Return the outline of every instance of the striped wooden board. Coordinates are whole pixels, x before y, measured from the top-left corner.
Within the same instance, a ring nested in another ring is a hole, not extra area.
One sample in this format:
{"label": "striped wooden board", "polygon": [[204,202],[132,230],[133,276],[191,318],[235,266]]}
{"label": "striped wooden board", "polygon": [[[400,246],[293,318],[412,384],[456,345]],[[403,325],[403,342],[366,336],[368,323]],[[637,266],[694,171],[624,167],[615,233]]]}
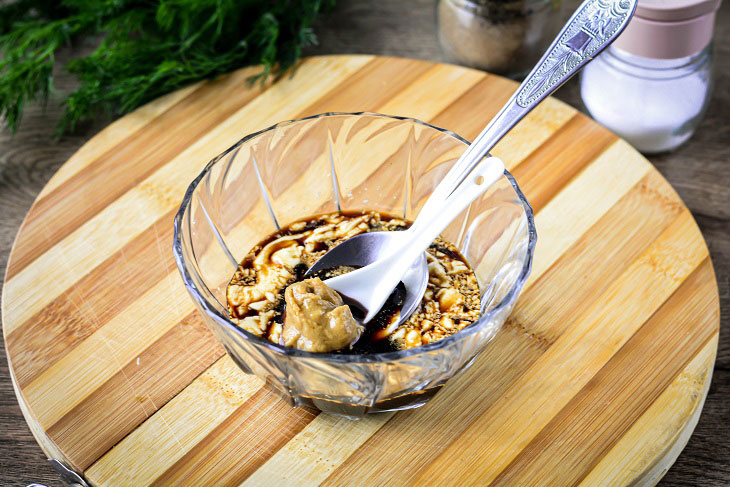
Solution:
{"label": "striped wooden board", "polygon": [[666,181],[630,146],[567,105],[549,98],[492,151],[506,162],[534,206],[539,237],[533,272],[510,320],[473,366],[450,382],[428,406],[412,411],[377,415],[354,421],[289,406],[258,379],[240,372],[205,327],[184,289],[171,255],[172,219],[186,187],[207,161],[245,135],[279,121],[330,111],[371,111],[415,117],[473,138],[513,92],[516,83],[473,70],[412,60],[364,56],[307,58],[293,78],[249,90],[244,83],[253,70],[244,70],[173,93],[117,121],[79,150],[48,183],[27,215],[10,256],[3,298],[4,336],[19,401],[36,438],[50,457],[61,459],[95,485],[471,485],[615,485],[657,481],[675,459],[695,425],[708,387],[717,346],[719,315],[718,292],[707,249],[692,216]]}

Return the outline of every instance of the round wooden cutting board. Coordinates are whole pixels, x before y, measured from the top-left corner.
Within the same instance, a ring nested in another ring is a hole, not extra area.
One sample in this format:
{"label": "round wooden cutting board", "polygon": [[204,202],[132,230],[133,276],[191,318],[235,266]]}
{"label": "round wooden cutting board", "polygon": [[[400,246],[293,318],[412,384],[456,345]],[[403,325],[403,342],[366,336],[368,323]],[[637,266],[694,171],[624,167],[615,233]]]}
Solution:
{"label": "round wooden cutting board", "polygon": [[27,420],[45,452],[82,474],[89,484],[106,486],[181,485],[529,485],[615,485],[656,482],[676,458],[694,428],[709,384],[717,346],[719,319],[718,291],[708,251],[692,216],[667,182],[632,147],[572,108],[554,99],[546,100],[492,151],[504,160],[534,206],[539,237],[532,275],[509,321],[472,367],[449,382],[429,404],[417,410],[377,415],[354,421],[305,409],[292,409],[259,379],[239,371],[202,322],[184,288],[171,254],[172,219],[186,188],[206,162],[245,135],[280,121],[330,111],[371,111],[415,117],[473,138],[515,90],[515,82],[469,69],[412,60],[365,56],[332,56],[306,59],[293,78],[249,90],[245,80],[257,70],[244,70],[173,93],[117,121],[80,149],[49,182],[27,215],[10,256],[2,304],[5,343],[19,400]]}

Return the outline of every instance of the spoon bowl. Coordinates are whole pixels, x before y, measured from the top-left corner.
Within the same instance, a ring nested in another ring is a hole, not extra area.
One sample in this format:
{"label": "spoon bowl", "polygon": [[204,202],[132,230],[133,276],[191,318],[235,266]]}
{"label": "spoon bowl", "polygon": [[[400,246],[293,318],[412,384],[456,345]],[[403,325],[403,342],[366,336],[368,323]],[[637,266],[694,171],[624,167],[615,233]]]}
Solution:
{"label": "spoon bowl", "polygon": [[[347,240],[348,244],[334,247],[315,263],[306,273],[304,277],[310,277],[317,272],[339,266],[362,266],[371,264],[389,255],[393,249],[398,248],[403,236],[403,232],[371,232],[355,236]],[[415,261],[402,277],[401,281],[405,287],[405,296],[398,321],[398,326],[409,317],[419,305],[427,287],[428,279],[428,268],[425,254],[421,254],[420,258]],[[344,296],[347,301],[352,302],[352,298]]]}
{"label": "spoon bowl", "polygon": [[[402,232],[377,232],[375,237],[367,237],[356,240],[350,238],[339,244],[315,263],[319,269],[336,267],[335,259],[346,256],[349,264],[360,267],[354,271],[324,280],[327,286],[356,303],[356,307],[364,312],[362,322],[367,323],[376,316],[399,282],[403,282],[407,273],[422,280],[413,282],[411,290],[426,288],[429,276],[424,256],[426,250],[448,225],[479,196],[504,175],[504,163],[496,157],[484,157],[478,164],[470,176],[461,183],[451,195],[443,191],[444,183],[440,183],[424,205],[411,227]],[[399,320],[407,319],[420,301],[413,292],[407,306],[401,309]],[[411,268],[420,261],[422,270],[414,274]],[[374,260],[358,260],[376,257]]]}

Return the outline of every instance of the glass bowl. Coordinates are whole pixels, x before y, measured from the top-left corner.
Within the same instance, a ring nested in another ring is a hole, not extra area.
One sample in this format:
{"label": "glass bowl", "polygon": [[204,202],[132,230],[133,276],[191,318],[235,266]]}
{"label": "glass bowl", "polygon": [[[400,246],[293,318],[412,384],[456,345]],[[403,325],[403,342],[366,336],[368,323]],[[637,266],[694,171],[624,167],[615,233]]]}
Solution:
{"label": "glass bowl", "polygon": [[444,230],[442,235],[457,246],[475,269],[481,292],[481,316],[478,322],[445,339],[416,348],[390,353],[355,355],[307,352],[275,344],[237,327],[228,319],[225,290],[239,262],[255,244],[285,224],[320,213],[366,209],[380,211],[413,220],[433,189],[469,143],[453,133],[413,119],[370,113],[328,113],[280,124],[247,136],[208,163],[189,187],[174,221],[173,252],[185,285],[205,320],[237,365],[245,372],[257,375],[280,392],[293,406],[307,405],[324,411],[352,416],[417,407],[426,403],[452,376],[469,366],[494,336],[508,316],[530,271],[536,236],[532,209],[509,172]]}

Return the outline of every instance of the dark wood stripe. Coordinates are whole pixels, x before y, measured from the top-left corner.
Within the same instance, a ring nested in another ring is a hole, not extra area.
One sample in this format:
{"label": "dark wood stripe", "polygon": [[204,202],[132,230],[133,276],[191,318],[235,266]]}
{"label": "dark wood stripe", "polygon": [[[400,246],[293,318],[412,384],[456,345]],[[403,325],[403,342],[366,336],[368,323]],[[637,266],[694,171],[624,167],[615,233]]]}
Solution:
{"label": "dark wood stripe", "polygon": [[48,436],[73,462],[76,470],[83,471],[176,395],[225,353],[221,344],[217,341],[197,312],[188,315],[97,389],[47,430]]}
{"label": "dark wood stripe", "polygon": [[296,435],[317,416],[318,412],[305,408],[293,408],[269,387],[265,386],[255,394],[187,453],[155,480],[154,486],[181,485],[202,486],[207,485],[226,486],[239,484],[253,473]]}
{"label": "dark wood stripe", "polygon": [[540,210],[551,199],[590,162],[594,160],[610,145],[617,140],[616,136],[581,113],[577,113],[570,120],[534,151],[512,171],[515,178],[536,212]]}
{"label": "dark wood stripe", "polygon": [[485,78],[476,84],[431,120],[432,124],[438,127],[449,129],[470,141],[475,138],[512,95],[517,87],[515,82],[496,76],[486,74]]}
{"label": "dark wood stripe", "polygon": [[[76,346],[117,315],[176,268],[170,249],[173,234],[172,223],[174,212],[170,212],[111,256],[7,336],[6,343],[9,355],[13,358],[13,368],[19,387],[23,388]],[[120,290],[120,273],[124,280],[124,290]],[[64,272],[61,267],[54,272]]]}
{"label": "dark wood stripe", "polygon": [[[6,280],[10,280],[31,262],[78,228],[120,196],[128,191],[199,139],[203,135],[218,125],[261,93],[262,87],[246,88],[246,80],[256,69],[245,69],[222,77],[215,81],[206,83],[157,117],[142,132],[133,134],[110,149],[95,161],[45,196],[36,201],[26,217],[13,248],[7,271]],[[207,112],[201,112],[200,106],[211,107]],[[200,161],[201,166],[207,161]]]}
{"label": "dark wood stripe", "polygon": [[[378,57],[350,76],[345,83],[338,85],[324,96],[315,101],[299,114],[298,118],[314,115],[326,112],[348,112],[371,111],[376,110],[412,84],[417,79],[434,67],[434,64],[413,59],[399,58]],[[406,114],[391,114],[395,115],[408,115]]]}
{"label": "dark wood stripe", "polygon": [[[522,296],[512,314],[495,338],[471,368],[450,381],[427,407],[395,415],[331,474],[324,485],[335,485],[346,482],[351,474],[373,468],[372,457],[388,451],[390,460],[373,473],[373,485],[385,483],[407,471],[415,477],[429,465],[430,460],[446,450],[482,414],[513,385],[558,338],[572,322],[598,300],[609,287],[677,217],[679,209],[669,204],[663,193],[647,189],[659,184],[661,188],[672,189],[659,175],[652,172],[627,193],[576,243],[561,256]],[[452,442],[443,440],[443,430],[448,430]],[[596,260],[595,255],[605,255],[605,259]],[[565,283],[564,287],[555,286],[555,282]],[[440,424],[438,429],[429,428],[433,424]],[[479,394],[469,393],[478,387]]]}
{"label": "dark wood stripe", "polygon": [[494,485],[531,485],[539,478],[540,483],[547,485],[577,485],[642,415],[716,333],[719,320],[719,307],[714,291],[715,281],[709,257],[686,279],[678,289],[585,386],[520,453],[494,481]]}

